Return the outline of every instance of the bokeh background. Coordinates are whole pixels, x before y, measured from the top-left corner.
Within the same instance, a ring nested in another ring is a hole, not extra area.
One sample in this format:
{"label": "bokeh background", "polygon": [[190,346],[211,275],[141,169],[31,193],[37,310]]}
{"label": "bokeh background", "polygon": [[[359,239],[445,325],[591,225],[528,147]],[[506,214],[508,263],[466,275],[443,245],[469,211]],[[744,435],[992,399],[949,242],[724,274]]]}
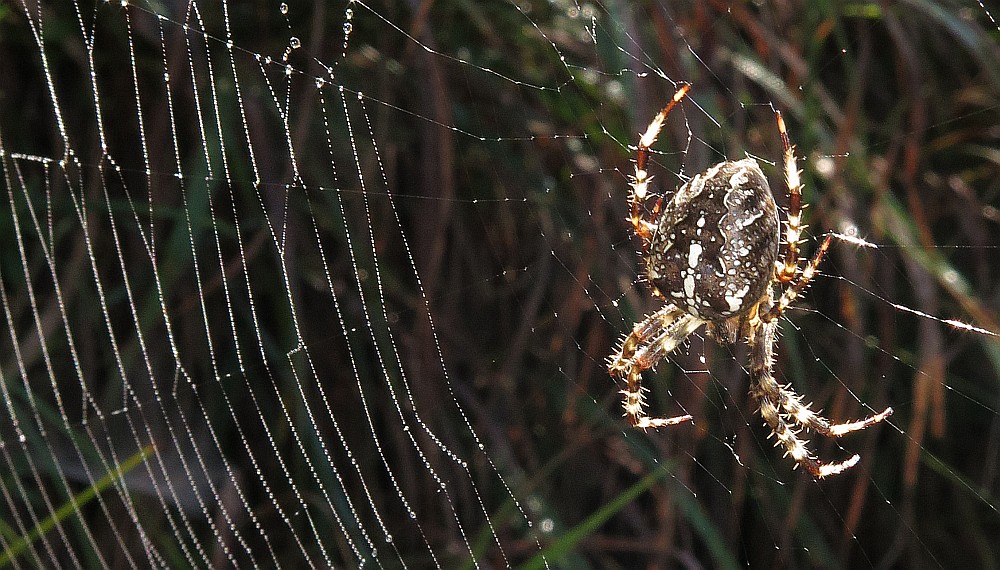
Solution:
{"label": "bokeh background", "polygon": [[[9,453],[0,468],[5,564],[17,566],[144,566],[144,547],[115,495],[70,452],[71,444],[153,464],[152,471],[128,463],[117,493],[131,496],[164,566],[292,565],[314,558],[347,567],[361,565],[350,539],[382,566],[621,568],[715,567],[988,568],[1000,566],[1000,373],[1000,255],[1000,8],[975,1],[822,2],[469,2],[458,0],[381,2],[196,4],[140,2],[128,7],[83,1],[0,4],[0,133],[7,200],[0,223],[6,333],[0,339],[5,399],[0,434]],[[661,134],[653,167],[658,190],[668,193],[690,176],[724,158],[760,157],[781,206],[780,147],[772,107],[782,109],[803,170],[809,254],[827,231],[861,237],[875,248],[836,239],[820,275],[782,325],[775,374],[836,420],[893,406],[892,421],[836,442],[812,440],[821,458],[862,457],[860,464],[840,477],[816,483],[776,450],[746,393],[745,346],[720,347],[701,333],[644,379],[653,415],[693,414],[694,423],[647,434],[628,429],[605,360],[633,323],[658,306],[638,276],[637,245],[625,220],[631,144],[682,81],[694,85]],[[198,505],[193,489],[218,502],[239,487],[256,518],[238,516],[235,527],[259,531],[226,557],[226,536],[209,525],[219,505]],[[58,104],[77,162],[67,156],[31,22],[40,22]],[[110,495],[105,506],[58,510],[87,489]],[[236,85],[224,47],[227,22],[235,42]],[[174,481],[172,498],[153,500],[155,481]],[[166,436],[182,415],[193,428],[177,440]],[[97,108],[89,81],[92,56],[101,89]],[[161,79],[165,60],[172,68],[169,101]],[[64,532],[31,530],[51,517]],[[143,232],[159,244],[153,264]],[[180,468],[201,458],[194,478]],[[145,122],[136,121],[136,83]],[[205,544],[186,557],[181,544]],[[124,411],[95,418],[96,408]]]}

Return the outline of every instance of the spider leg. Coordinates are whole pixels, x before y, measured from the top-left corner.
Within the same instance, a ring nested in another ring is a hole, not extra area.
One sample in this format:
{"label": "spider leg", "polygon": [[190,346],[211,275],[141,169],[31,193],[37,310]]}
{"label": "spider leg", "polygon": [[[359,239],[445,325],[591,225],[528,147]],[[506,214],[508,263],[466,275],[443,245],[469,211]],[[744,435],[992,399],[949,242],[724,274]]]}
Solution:
{"label": "spider leg", "polygon": [[[808,286],[831,243],[832,238],[829,234],[798,276],[799,251],[798,247],[801,233],[806,226],[801,224],[801,185],[793,148],[790,143],[781,113],[775,110],[776,118],[784,149],[784,171],[789,194],[789,203],[787,229],[785,240],[786,253],[784,263],[776,270],[776,279],[781,282],[790,283],[781,296],[760,318],[767,323],[774,322],[783,312]],[[778,402],[782,410],[790,416],[796,424],[828,437],[840,437],[847,433],[864,429],[889,417],[893,412],[891,407],[879,413],[857,421],[833,424],[827,419],[813,412],[789,386],[781,386],[777,385]]]}
{"label": "spider leg", "polygon": [[[843,472],[853,466],[860,460],[860,456],[856,454],[845,461],[830,463],[823,462],[816,458],[807,445],[806,441],[798,437],[799,430],[791,427],[796,424],[794,415],[790,415],[792,422],[786,421],[787,410],[783,404],[790,394],[795,395],[784,388],[774,379],[772,372],[773,351],[778,321],[771,321],[752,319],[751,334],[748,340],[750,351],[750,395],[758,403],[761,415],[777,440],[776,445],[782,445],[795,462],[800,465],[816,478],[822,478]],[[770,303],[770,292],[764,304]]]}
{"label": "spider leg", "polygon": [[817,269],[830,245],[833,237],[828,234],[816,252],[796,279],[783,291],[781,296],[776,303],[773,303],[767,311],[760,315],[760,319],[765,322],[775,321],[792,302],[802,293],[816,273]]}
{"label": "spider leg", "polygon": [[651,147],[662,129],[665,119],[674,106],[686,95],[690,88],[689,83],[680,87],[671,99],[654,118],[640,138],[636,151],[635,172],[630,181],[631,189],[629,194],[630,214],[629,220],[632,224],[636,235],[640,237],[643,254],[647,253],[650,239],[656,227],[655,223],[645,219],[642,210],[648,191],[648,183],[652,178],[646,169]]}
{"label": "spider leg", "polygon": [[893,409],[889,407],[879,413],[860,420],[835,424],[831,423],[830,420],[812,411],[807,404],[802,404],[802,397],[794,392],[788,385],[779,387],[781,408],[793,419],[795,424],[812,430],[826,437],[836,438],[852,432],[862,430],[886,419],[893,413]]}
{"label": "spider leg", "polygon": [[789,197],[789,206],[787,214],[784,261],[777,263],[776,274],[776,279],[784,284],[793,280],[798,272],[799,256],[799,247],[801,233],[807,227],[801,223],[801,212],[804,207],[801,200],[801,192],[800,171],[798,170],[793,147],[790,142],[782,116],[779,110],[775,110],[776,119],[784,150],[784,166],[785,180]]}
{"label": "spider leg", "polygon": [[685,415],[667,418],[649,418],[644,411],[644,399],[640,373],[654,366],[681,343],[684,339],[705,322],[688,314],[672,305],[668,304],[636,325],[631,333],[623,339],[618,353],[609,360],[609,371],[612,376],[626,380],[626,388],[622,390],[625,415],[633,427],[642,428],[657,428],[676,424],[691,420],[693,416]]}

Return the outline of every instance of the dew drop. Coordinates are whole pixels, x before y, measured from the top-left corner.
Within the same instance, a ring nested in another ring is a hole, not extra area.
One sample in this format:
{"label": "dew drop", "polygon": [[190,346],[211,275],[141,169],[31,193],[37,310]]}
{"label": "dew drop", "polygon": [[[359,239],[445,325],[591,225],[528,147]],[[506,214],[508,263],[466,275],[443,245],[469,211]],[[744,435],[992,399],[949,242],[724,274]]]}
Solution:
{"label": "dew drop", "polygon": [[301,47],[301,42],[299,38],[294,36],[292,36],[289,41],[289,46],[290,44],[291,49],[297,49]]}
{"label": "dew drop", "polygon": [[279,6],[279,10],[281,14],[286,15],[287,15],[288,11],[288,5],[285,3],[281,3]]}
{"label": "dew drop", "polygon": [[353,28],[351,23],[349,22],[345,22],[343,26],[343,28],[345,36],[351,34]]}

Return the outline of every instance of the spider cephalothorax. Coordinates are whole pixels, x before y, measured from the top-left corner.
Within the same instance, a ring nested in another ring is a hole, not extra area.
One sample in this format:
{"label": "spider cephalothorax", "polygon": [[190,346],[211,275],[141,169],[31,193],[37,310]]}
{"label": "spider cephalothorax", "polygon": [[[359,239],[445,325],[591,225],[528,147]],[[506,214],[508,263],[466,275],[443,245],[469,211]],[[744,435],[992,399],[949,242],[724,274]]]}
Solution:
{"label": "spider cephalothorax", "polygon": [[[610,359],[609,370],[613,376],[625,379],[624,400],[625,415],[636,428],[656,428],[692,420],[690,414],[669,418],[649,418],[644,414],[641,372],[653,367],[703,324],[719,342],[731,343],[745,337],[750,348],[751,394],[777,441],[796,462],[817,478],[839,473],[858,463],[859,455],[837,463],[824,463],[815,458],[798,434],[803,427],[829,437],[838,437],[884,420],[893,412],[891,408],[859,421],[835,424],[813,412],[789,386],[777,383],[771,372],[778,319],[786,308],[808,285],[831,242],[828,235],[810,261],[801,266],[798,249],[801,231],[801,187],[794,154],[780,112],[775,112],[784,150],[784,168],[790,203],[783,241],[776,203],[758,163],[753,158],[718,163],[691,179],[670,197],[659,197],[648,216],[646,210],[650,177],[646,169],[651,147],[657,137],[670,110],[685,96],[690,86],[684,85],[655,117],[639,141],[629,197],[630,220],[641,243],[646,275],[655,295],[667,302],[661,309],[637,323]],[[771,288],[774,284],[785,287],[776,302]]]}

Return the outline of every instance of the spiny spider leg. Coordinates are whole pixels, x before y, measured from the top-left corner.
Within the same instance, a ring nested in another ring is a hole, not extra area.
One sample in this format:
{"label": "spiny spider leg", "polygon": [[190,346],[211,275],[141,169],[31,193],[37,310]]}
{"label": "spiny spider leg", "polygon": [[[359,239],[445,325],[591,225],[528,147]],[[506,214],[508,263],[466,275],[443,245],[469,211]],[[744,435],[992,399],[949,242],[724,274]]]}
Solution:
{"label": "spiny spider leg", "polygon": [[795,424],[802,426],[824,436],[836,438],[852,432],[862,430],[886,419],[893,413],[893,409],[889,407],[877,414],[859,420],[834,424],[828,419],[812,411],[807,404],[802,404],[802,397],[794,392],[789,385],[779,386],[779,402],[782,409],[793,418]]}
{"label": "spiny spider leg", "polygon": [[787,215],[785,245],[785,258],[783,262],[778,264],[776,276],[777,280],[783,283],[791,282],[798,272],[799,256],[799,241],[802,232],[807,226],[801,224],[801,213],[803,206],[801,200],[801,193],[800,172],[797,167],[794,150],[787,133],[781,112],[775,109],[775,115],[784,150],[783,158],[785,179],[789,197],[789,204]]}
{"label": "spiny spider leg", "polygon": [[816,273],[817,269],[830,245],[832,240],[832,235],[827,235],[823,242],[797,278],[783,291],[781,297],[767,311],[760,315],[760,319],[765,322],[770,322],[776,320],[784,311],[802,292],[807,286]]}
{"label": "spiny spider leg", "polygon": [[680,87],[671,99],[654,118],[640,138],[636,153],[635,175],[631,177],[631,190],[629,198],[630,208],[630,215],[629,219],[641,241],[643,255],[648,252],[649,242],[656,224],[645,219],[641,209],[647,196],[649,182],[652,178],[646,168],[650,152],[650,147],[654,144],[667,116],[672,109],[686,94],[690,88],[689,83]]}
{"label": "spiny spider leg", "polygon": [[[777,403],[783,411],[791,416],[796,424],[807,428],[827,437],[840,437],[848,433],[864,429],[889,417],[893,412],[891,406],[879,413],[860,420],[835,424],[826,418],[817,414],[801,403],[801,397],[787,386],[781,386],[776,383],[778,396]],[[769,310],[760,316],[761,321],[768,324],[773,323],[794,300],[799,296],[815,275],[816,271],[831,243],[832,236],[828,235],[797,278],[785,289],[778,301],[771,306]]]}
{"label": "spiny spider leg", "polygon": [[636,325],[631,333],[622,340],[618,354],[610,359],[609,370],[612,375],[626,380],[626,388],[620,392],[624,395],[625,415],[633,427],[642,428],[659,428],[692,420],[692,416],[684,415],[668,418],[648,418],[643,410],[644,404],[643,389],[641,385],[641,372],[653,367],[668,354],[674,350],[684,339],[705,322],[690,315],[672,305],[668,304]]}
{"label": "spiny spider leg", "polygon": [[[758,402],[761,415],[777,439],[776,445],[782,445],[786,450],[785,455],[791,455],[796,464],[801,465],[814,477],[821,478],[843,472],[856,464],[861,457],[856,454],[843,462],[825,463],[817,459],[809,449],[805,441],[799,438],[797,432],[784,420],[781,403],[783,399],[782,388],[774,378],[771,372],[773,357],[773,348],[777,326],[777,321],[761,321],[758,325],[753,327],[748,343],[751,351],[750,390],[751,397]],[[770,303],[770,293],[763,303]]]}

